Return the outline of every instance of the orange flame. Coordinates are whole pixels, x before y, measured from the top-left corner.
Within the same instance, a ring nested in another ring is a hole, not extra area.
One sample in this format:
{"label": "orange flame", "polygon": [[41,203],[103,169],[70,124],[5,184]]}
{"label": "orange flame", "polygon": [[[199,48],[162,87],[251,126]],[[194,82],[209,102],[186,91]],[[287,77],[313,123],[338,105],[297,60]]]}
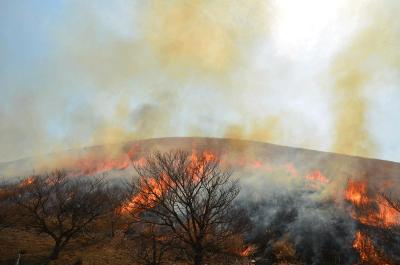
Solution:
{"label": "orange flame", "polygon": [[398,211],[388,205],[386,201],[385,202],[382,198],[378,198],[379,211],[378,215],[379,217],[383,222],[386,226],[392,226],[399,225],[400,223],[400,215]]}
{"label": "orange flame", "polygon": [[255,245],[247,245],[247,247],[246,245],[240,253],[240,256],[245,257],[247,257],[253,254],[254,252],[255,254],[256,249],[257,249]]}
{"label": "orange flame", "polygon": [[[362,214],[355,218],[361,223],[367,225],[378,226],[382,227],[387,228],[394,226],[399,225],[400,215],[397,211],[386,204],[382,199],[378,198],[376,201],[377,205],[377,210],[374,211],[370,210],[369,212],[368,210],[366,214]],[[353,216],[354,218],[354,213]]]}
{"label": "orange flame", "polygon": [[69,172],[69,175],[77,176],[82,175],[94,175],[103,173],[108,171],[115,170],[123,170],[127,168],[137,161],[142,162],[143,158],[139,156],[140,152],[139,147],[134,145],[127,151],[122,153],[110,155],[111,154],[101,153],[99,154],[93,151],[87,154],[83,157],[72,161],[65,167],[69,168],[73,172]]}
{"label": "orange flame", "polygon": [[28,186],[32,184],[36,181],[36,177],[34,176],[30,176],[26,178],[21,181],[19,185],[21,186],[19,187],[24,187]]}
{"label": "orange flame", "polygon": [[[157,198],[161,196],[172,185],[170,178],[166,173],[162,173],[159,179],[153,178],[155,177],[144,178],[140,180],[142,184],[140,192],[132,197],[130,201],[122,206],[120,210],[121,214],[125,214],[131,212],[136,212],[133,214],[138,215],[141,211],[141,209],[138,210],[136,206],[140,205],[145,207],[151,208],[156,206]],[[200,162],[203,158],[206,162],[215,161],[218,157],[210,151],[205,151],[202,153],[202,157],[199,157],[195,151],[193,151],[190,157],[191,161],[188,170],[194,180],[196,181],[200,180],[202,174],[204,169],[204,164]],[[138,163],[142,165],[144,164],[144,160],[140,159],[139,158]]]}
{"label": "orange flame", "polygon": [[365,181],[355,181],[349,180],[347,187],[345,196],[346,200],[347,200],[358,206],[368,204],[369,200],[366,193],[367,193],[367,186]]}
{"label": "orange flame", "polygon": [[[266,164],[261,160],[257,159],[251,162],[250,161],[250,166],[252,169],[261,170],[266,171],[264,172],[271,173],[273,170],[273,168],[267,164]],[[239,163],[243,161],[242,159],[238,164],[243,166],[244,165]]]}
{"label": "orange flame", "polygon": [[346,200],[350,202],[357,208],[362,208],[361,211],[357,212],[354,209],[352,212],[352,217],[361,223],[366,225],[384,227],[389,227],[394,226],[400,224],[400,214],[396,210],[391,207],[379,196],[369,196],[368,191],[367,182],[361,180],[355,181],[349,180],[345,195]]}
{"label": "orange flame", "polygon": [[153,178],[149,178],[147,179],[141,179],[142,184],[142,188],[141,193],[133,196],[130,201],[129,201],[121,207],[120,212],[122,214],[126,214],[136,209],[135,215],[139,214],[141,210],[137,210],[136,207],[138,205],[145,205],[149,208],[156,206],[157,197],[161,196],[167,187],[167,183],[157,181]]}
{"label": "orange flame", "polygon": [[298,176],[298,174],[297,170],[293,164],[291,163],[287,163],[286,165],[286,169],[288,173],[289,173],[293,176]]}
{"label": "orange flame", "polygon": [[305,178],[309,183],[309,187],[316,189],[322,188],[322,187],[330,182],[328,178],[321,173],[321,171],[317,170],[315,171],[314,171],[305,176]]}
{"label": "orange flame", "polygon": [[76,174],[88,175],[92,175],[101,173],[116,169],[117,170],[121,170],[127,168],[131,163],[130,159],[126,155],[118,158],[113,159],[109,158],[98,158],[88,157],[77,160],[73,168],[75,172],[76,170]]}
{"label": "orange flame", "polygon": [[385,257],[380,257],[371,239],[366,235],[360,231],[356,231],[355,238],[353,244],[353,248],[357,250],[359,252],[360,260],[364,263],[368,264],[385,265],[390,265],[390,264],[386,259]]}
{"label": "orange flame", "polygon": [[201,178],[204,172],[204,167],[206,165],[202,162],[209,162],[216,161],[219,159],[218,158],[215,154],[210,151],[205,150],[200,157],[197,155],[197,151],[194,149],[192,149],[191,158],[191,162],[188,169],[189,173],[195,181],[199,181]]}
{"label": "orange flame", "polygon": [[365,235],[361,232],[357,231],[355,235],[355,239],[353,243],[353,248],[354,248],[359,252],[361,261],[366,262],[373,258],[377,258],[377,254],[374,246],[372,242],[369,238],[369,237]]}
{"label": "orange flame", "polygon": [[[384,228],[389,228],[396,225],[399,225],[400,215],[396,210],[390,207],[380,195],[369,194],[368,189],[368,182],[364,180],[356,180],[358,181],[349,180],[345,194],[345,199],[353,204],[354,206],[351,214],[354,219],[365,225]],[[357,231],[353,243],[353,248],[359,252],[360,260],[366,264],[387,265],[391,264],[386,257],[383,257],[376,249],[371,239],[366,235],[360,231]]]}
{"label": "orange flame", "polygon": [[305,177],[307,180],[319,182],[323,184],[325,184],[329,182],[329,180],[319,171],[317,170],[312,172]]}

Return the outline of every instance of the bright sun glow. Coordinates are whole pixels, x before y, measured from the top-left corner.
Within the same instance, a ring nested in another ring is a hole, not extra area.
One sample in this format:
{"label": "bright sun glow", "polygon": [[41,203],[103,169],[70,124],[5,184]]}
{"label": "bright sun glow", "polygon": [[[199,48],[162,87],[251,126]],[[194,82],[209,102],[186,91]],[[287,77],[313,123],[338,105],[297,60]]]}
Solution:
{"label": "bright sun glow", "polygon": [[309,0],[298,1],[296,0],[277,0],[273,3],[274,9],[274,17],[272,33],[273,40],[276,46],[281,53],[291,56],[295,54],[301,53],[307,50],[312,49],[318,45],[325,44],[324,40],[333,39],[331,34],[338,34],[343,30],[341,20],[343,7],[347,2],[343,0],[331,1]]}

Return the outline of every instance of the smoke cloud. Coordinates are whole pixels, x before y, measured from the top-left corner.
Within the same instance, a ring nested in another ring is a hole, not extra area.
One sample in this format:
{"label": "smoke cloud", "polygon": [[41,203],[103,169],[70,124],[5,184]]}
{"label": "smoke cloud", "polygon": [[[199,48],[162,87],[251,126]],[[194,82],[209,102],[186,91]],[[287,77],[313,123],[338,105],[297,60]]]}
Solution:
{"label": "smoke cloud", "polygon": [[385,3],[389,6],[383,8],[375,3],[368,14],[372,17],[360,31],[355,33],[354,37],[349,44],[334,60],[332,67],[332,74],[335,78],[334,85],[334,94],[336,98],[335,108],[336,112],[335,131],[335,140],[333,144],[333,150],[340,153],[354,154],[364,156],[373,156],[376,152],[377,147],[370,130],[371,126],[370,113],[371,109],[369,97],[374,97],[374,89],[381,89],[385,90],[385,84],[380,84],[380,88],[371,88],[371,84],[378,78],[382,78],[384,73],[388,67],[396,71],[400,70],[400,58],[396,48],[400,44],[399,25],[393,11],[399,8],[399,5],[394,3]]}
{"label": "smoke cloud", "polygon": [[[394,135],[400,131],[393,123],[397,91],[388,89],[399,83],[389,74],[399,70],[399,56],[397,49],[400,39],[395,10],[400,10],[396,1],[385,1],[373,4],[374,8],[360,2],[344,5],[345,12],[337,17],[311,12],[313,1],[305,1],[297,15],[284,16],[284,1],[183,1],[120,1],[112,3],[71,1],[63,3],[31,3],[27,6],[11,1],[2,4],[5,11],[0,21],[2,67],[0,71],[0,162],[62,150],[100,144],[120,143],[136,139],[171,136],[203,136],[247,139],[349,154],[399,160],[400,146],[391,147]],[[333,19],[319,23],[329,25],[320,31],[297,28],[308,17]],[[285,43],[294,40],[297,48],[289,51]],[[391,100],[382,103],[382,99],[391,94]],[[351,19],[355,15],[361,19],[356,21]]]}

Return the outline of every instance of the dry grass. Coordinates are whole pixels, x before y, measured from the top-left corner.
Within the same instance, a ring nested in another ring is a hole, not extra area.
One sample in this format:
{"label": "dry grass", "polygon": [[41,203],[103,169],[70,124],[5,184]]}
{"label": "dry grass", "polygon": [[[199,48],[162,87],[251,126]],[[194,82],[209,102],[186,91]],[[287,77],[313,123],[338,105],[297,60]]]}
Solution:
{"label": "dry grass", "polygon": [[[72,265],[79,260],[82,260],[83,265],[140,265],[137,259],[134,258],[131,250],[138,242],[122,240],[122,236],[116,236],[114,239],[104,238],[93,240],[89,238],[82,238],[71,241],[61,253],[59,258],[50,265]],[[39,265],[46,257],[50,253],[52,246],[52,239],[45,235],[39,235],[35,233],[16,229],[4,229],[0,231],[0,265],[14,265],[19,251],[24,251],[20,265]],[[230,264],[249,264],[248,262],[239,260]],[[170,265],[183,265],[187,263],[181,262],[173,261]],[[214,262],[208,262],[207,265],[214,265]]]}
{"label": "dry grass", "polygon": [[[95,244],[90,244],[90,240],[84,239],[74,240],[62,251],[58,260],[51,263],[53,265],[70,264],[74,264],[77,260],[81,259],[85,265],[105,265],[107,264],[132,265],[136,264],[129,252],[124,246],[123,240],[116,238],[112,240],[108,239],[96,240]],[[38,235],[34,233],[13,229],[5,229],[0,232],[0,264],[14,264],[19,251],[23,250],[26,253],[22,256],[21,265],[35,265],[40,263],[50,252],[52,244],[51,238],[44,235]]]}

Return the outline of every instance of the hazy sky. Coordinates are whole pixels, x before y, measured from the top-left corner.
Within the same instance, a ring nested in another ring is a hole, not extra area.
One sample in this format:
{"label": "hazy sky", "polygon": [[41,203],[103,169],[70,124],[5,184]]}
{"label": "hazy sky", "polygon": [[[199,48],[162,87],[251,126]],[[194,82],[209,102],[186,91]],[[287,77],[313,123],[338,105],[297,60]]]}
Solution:
{"label": "hazy sky", "polygon": [[165,136],[198,136],[227,137],[257,140],[292,146],[400,161],[400,19],[400,0],[339,0],[335,1],[307,0],[245,0],[98,1],[4,0],[0,2],[0,162],[22,157],[89,145]]}

